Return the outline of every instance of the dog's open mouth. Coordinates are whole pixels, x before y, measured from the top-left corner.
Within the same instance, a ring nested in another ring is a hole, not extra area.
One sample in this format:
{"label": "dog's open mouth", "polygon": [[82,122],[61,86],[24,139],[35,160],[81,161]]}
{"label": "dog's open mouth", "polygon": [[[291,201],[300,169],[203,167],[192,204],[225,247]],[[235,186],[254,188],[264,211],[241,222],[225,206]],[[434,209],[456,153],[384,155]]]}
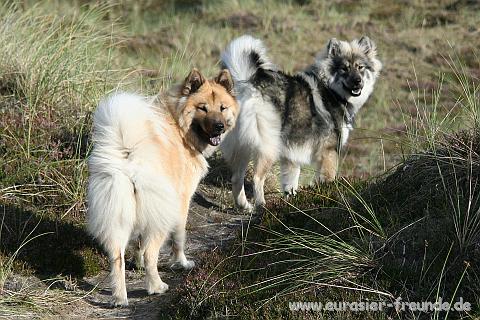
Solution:
{"label": "dog's open mouth", "polygon": [[351,90],[351,94],[354,96],[359,96],[361,93],[362,89],[360,88],[356,89],[353,89]]}
{"label": "dog's open mouth", "polygon": [[197,123],[193,123],[192,126],[194,131],[195,131],[199,138],[208,143],[209,145],[214,146],[218,146],[221,142],[221,134],[224,132],[209,132],[205,130]]}
{"label": "dog's open mouth", "polygon": [[360,88],[351,88],[347,87],[344,83],[343,85],[344,89],[348,92],[353,96],[356,97],[361,95],[362,90],[361,86]]}
{"label": "dog's open mouth", "polygon": [[210,145],[214,146],[218,146],[220,144],[221,140],[221,136],[219,135],[217,136],[209,137],[209,139],[208,140]]}

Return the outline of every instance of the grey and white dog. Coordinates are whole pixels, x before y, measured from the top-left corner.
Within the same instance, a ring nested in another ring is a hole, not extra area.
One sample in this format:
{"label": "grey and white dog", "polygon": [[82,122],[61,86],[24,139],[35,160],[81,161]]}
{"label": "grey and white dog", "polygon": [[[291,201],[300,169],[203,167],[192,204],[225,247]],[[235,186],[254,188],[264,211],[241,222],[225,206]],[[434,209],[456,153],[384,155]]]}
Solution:
{"label": "grey and white dog", "polygon": [[232,41],[221,55],[223,66],[228,68],[235,82],[235,89],[241,109],[235,128],[225,139],[221,147],[223,154],[233,171],[232,184],[234,199],[237,206],[249,210],[253,208],[247,200],[244,189],[244,180],[248,164],[252,159],[254,163],[254,205],[263,205],[265,201],[263,189],[266,175],[272,164],[279,159],[281,164],[281,178],[282,190],[288,194],[295,194],[297,189],[301,165],[312,164],[316,167],[316,178],[317,182],[332,181],[336,176],[340,149],[344,146],[352,129],[355,115],[364,104],[372,92],[382,66],[377,57],[376,45],[366,36],[350,42],[331,39],[323,52],[319,54],[314,63],[305,70],[294,75],[288,75],[277,68],[266,55],[266,49],[261,41],[250,36],[244,35]]}

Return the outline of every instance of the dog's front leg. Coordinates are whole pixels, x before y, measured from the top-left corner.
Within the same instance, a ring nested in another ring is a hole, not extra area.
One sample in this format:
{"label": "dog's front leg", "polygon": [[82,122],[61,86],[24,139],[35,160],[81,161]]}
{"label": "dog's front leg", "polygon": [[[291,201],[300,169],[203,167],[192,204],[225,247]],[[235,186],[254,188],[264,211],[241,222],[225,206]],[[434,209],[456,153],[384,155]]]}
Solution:
{"label": "dog's front leg", "polygon": [[293,163],[285,158],[281,158],[281,177],[282,191],[287,195],[296,195],[298,187],[300,172],[300,165]]}
{"label": "dog's front leg", "polygon": [[187,259],[184,252],[184,248],[186,236],[186,230],[185,230],[188,214],[188,206],[185,213],[182,216],[182,222],[177,225],[173,233],[172,238],[172,258],[171,260],[173,263],[171,267],[175,269],[176,268],[182,268],[188,270],[192,269],[195,265],[194,261]]}
{"label": "dog's front leg", "polygon": [[249,161],[250,159],[249,154],[246,150],[245,153],[238,152],[236,157],[230,161],[230,165],[232,170],[232,180],[231,178],[232,186],[232,191],[236,208],[237,207],[249,211],[253,209],[252,205],[247,200],[244,187],[244,182]]}

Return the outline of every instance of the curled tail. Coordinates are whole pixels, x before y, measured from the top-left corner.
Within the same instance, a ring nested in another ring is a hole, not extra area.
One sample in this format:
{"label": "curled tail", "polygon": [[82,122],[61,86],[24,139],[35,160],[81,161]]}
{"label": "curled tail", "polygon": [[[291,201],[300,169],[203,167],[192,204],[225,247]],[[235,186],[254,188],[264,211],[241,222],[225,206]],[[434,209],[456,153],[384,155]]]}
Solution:
{"label": "curled tail", "polygon": [[[132,137],[130,126],[141,124],[149,111],[148,104],[143,98],[137,95],[125,93],[117,93],[103,100],[95,111],[93,137],[94,147],[88,160],[89,168],[88,201],[88,230],[96,238],[110,251],[119,249],[113,248],[114,244],[124,247],[127,243],[135,221],[136,203],[134,193],[134,185],[127,169],[127,156],[133,144],[138,137]],[[135,132],[139,131],[138,127]]]}
{"label": "curled tail", "polygon": [[88,188],[88,212],[87,219],[89,232],[103,245],[108,252],[114,252],[119,249],[124,250],[127,244],[134,226],[135,220],[136,201],[134,195],[134,187],[129,177],[119,171],[112,170],[111,172],[97,173],[90,176]]}
{"label": "curled tail", "polygon": [[266,53],[266,49],[261,40],[251,37],[253,36],[245,35],[235,39],[230,43],[222,54],[221,57],[222,64],[229,70],[236,84],[249,81],[252,76],[260,69],[271,70],[276,70],[276,66],[271,62]]}

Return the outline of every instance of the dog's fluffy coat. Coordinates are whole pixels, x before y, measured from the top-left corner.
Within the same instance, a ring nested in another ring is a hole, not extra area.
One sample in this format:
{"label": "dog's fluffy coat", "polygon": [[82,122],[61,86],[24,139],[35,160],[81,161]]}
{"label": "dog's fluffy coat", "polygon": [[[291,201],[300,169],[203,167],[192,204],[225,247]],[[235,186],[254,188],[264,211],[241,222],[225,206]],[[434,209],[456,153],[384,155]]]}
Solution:
{"label": "dog's fluffy coat", "polygon": [[367,37],[348,42],[331,39],[326,48],[307,69],[294,75],[288,75],[278,69],[267,56],[265,47],[261,41],[250,36],[242,36],[231,42],[221,56],[224,67],[229,69],[234,79],[237,96],[241,109],[237,125],[222,145],[222,152],[232,168],[232,186],[235,203],[239,207],[248,209],[252,208],[245,196],[244,185],[245,173],[250,160],[254,160],[254,196],[256,205],[261,205],[265,203],[263,187],[267,171],[276,160],[280,159],[282,188],[285,193],[294,194],[297,189],[301,165],[313,163],[316,167],[316,181],[330,181],[335,178],[337,171],[338,153],[347,140],[353,124],[353,118],[371,94],[382,64],[376,57],[376,45]]}
{"label": "dog's fluffy coat", "polygon": [[238,111],[236,102],[232,94],[233,84],[229,72],[224,69],[215,80],[206,80],[197,70],[193,70],[182,85],[155,100],[133,94],[121,93],[113,95],[100,103],[95,113],[93,135],[94,148],[89,159],[88,212],[88,230],[104,247],[109,256],[111,264],[111,282],[114,305],[127,305],[124,253],[129,240],[140,237],[139,260],[144,262],[146,274],[146,286],[149,294],[165,292],[169,287],[158,277],[157,262],[160,247],[169,233],[173,233],[173,261],[184,268],[192,268],[194,264],[186,259],[184,252],[185,227],[190,200],[201,178],[207,173],[208,165],[206,158],[229,130],[234,126]]}

